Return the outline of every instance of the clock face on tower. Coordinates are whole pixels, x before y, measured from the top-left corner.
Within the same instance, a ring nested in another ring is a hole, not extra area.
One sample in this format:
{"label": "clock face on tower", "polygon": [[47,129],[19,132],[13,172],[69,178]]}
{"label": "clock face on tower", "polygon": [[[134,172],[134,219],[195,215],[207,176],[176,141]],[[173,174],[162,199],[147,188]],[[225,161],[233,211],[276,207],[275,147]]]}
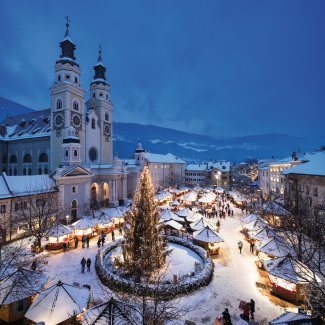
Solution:
{"label": "clock face on tower", "polygon": [[64,123],[64,117],[62,113],[57,113],[54,117],[54,125],[55,129],[58,129],[62,127]]}
{"label": "clock face on tower", "polygon": [[77,114],[72,114],[71,118],[71,122],[72,126],[76,129],[81,129],[81,117]]}
{"label": "clock face on tower", "polygon": [[110,134],[110,125],[109,124],[105,124],[104,127],[104,134],[107,136],[111,135]]}

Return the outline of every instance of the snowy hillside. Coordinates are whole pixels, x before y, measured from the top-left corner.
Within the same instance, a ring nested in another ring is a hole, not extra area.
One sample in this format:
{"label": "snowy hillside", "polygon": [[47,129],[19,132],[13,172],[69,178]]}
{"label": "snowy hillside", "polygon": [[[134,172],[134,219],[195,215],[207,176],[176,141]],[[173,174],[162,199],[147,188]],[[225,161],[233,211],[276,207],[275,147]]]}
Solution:
{"label": "snowy hillside", "polygon": [[25,106],[12,101],[0,96],[0,122],[4,120],[5,119],[7,115],[17,115],[30,112],[33,110]]}

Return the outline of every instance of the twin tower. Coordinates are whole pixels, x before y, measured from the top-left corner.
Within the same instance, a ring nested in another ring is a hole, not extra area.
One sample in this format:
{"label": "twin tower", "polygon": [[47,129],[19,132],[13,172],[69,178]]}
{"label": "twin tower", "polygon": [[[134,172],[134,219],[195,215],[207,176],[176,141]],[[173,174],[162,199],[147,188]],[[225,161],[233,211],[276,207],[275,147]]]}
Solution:
{"label": "twin tower", "polygon": [[90,99],[85,103],[85,92],[80,83],[80,68],[77,62],[74,54],[76,46],[70,38],[69,27],[69,21],[67,17],[66,30],[64,38],[60,43],[61,54],[55,65],[55,83],[50,87],[51,95],[51,117],[50,166],[51,172],[63,165],[112,165],[112,104],[110,100],[110,87],[106,80],[105,74],[106,70],[102,60],[100,47],[98,61],[94,67],[95,74],[90,86]]}

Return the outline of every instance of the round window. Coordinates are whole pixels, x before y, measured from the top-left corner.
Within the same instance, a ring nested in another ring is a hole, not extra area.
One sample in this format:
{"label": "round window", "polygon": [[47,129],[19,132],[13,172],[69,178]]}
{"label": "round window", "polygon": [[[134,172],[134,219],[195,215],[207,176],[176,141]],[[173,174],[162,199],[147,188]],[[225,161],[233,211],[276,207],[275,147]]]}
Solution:
{"label": "round window", "polygon": [[93,161],[97,160],[97,149],[95,147],[91,147],[89,150],[89,158],[92,162]]}

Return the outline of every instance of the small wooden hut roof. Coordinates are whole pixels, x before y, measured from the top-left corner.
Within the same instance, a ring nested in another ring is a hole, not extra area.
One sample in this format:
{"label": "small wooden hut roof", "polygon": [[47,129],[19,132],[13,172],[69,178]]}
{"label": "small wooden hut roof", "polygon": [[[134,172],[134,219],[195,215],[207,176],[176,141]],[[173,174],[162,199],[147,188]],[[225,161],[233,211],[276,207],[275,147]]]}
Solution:
{"label": "small wooden hut roof", "polygon": [[216,243],[225,241],[219,236],[219,235],[217,232],[209,228],[209,226],[206,226],[206,227],[200,230],[193,233],[193,238],[196,240],[208,243]]}

